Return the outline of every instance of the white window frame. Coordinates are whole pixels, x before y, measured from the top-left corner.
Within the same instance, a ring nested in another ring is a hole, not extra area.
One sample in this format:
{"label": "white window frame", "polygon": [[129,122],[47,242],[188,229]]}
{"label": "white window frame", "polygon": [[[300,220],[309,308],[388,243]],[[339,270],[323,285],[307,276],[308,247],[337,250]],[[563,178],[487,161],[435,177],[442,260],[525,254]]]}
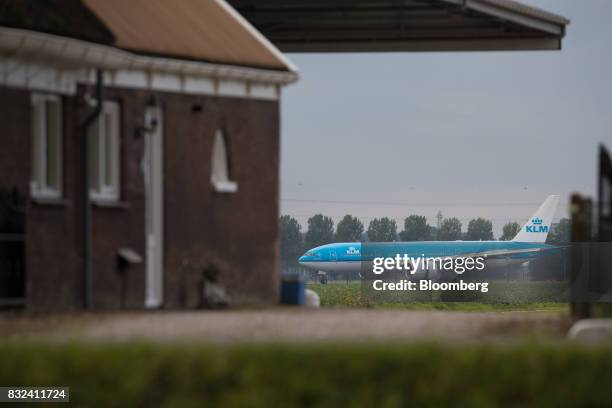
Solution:
{"label": "white window frame", "polygon": [[219,193],[236,193],[238,190],[238,183],[230,179],[229,168],[229,155],[226,140],[221,130],[217,130],[215,133],[211,155],[211,183],[215,191]]}
{"label": "white window frame", "polygon": [[[32,196],[36,198],[61,198],[63,187],[63,113],[62,100],[60,95],[35,93],[31,98],[31,122],[32,130],[31,134],[32,150],[32,161],[30,183],[30,191]],[[47,151],[48,144],[47,125],[47,102],[53,102],[58,104],[58,117],[56,123],[58,135],[58,144],[56,154],[56,165],[55,169],[57,181],[57,186],[52,186],[48,184],[47,163],[48,152]]]}
{"label": "white window frame", "polygon": [[[121,176],[121,114],[120,103],[113,101],[104,101],[102,110],[98,118],[91,127],[88,139],[88,143],[99,143],[95,151],[98,156],[96,161],[99,167],[95,173],[92,166],[89,170],[92,179],[97,173],[98,179],[96,184],[90,182],[90,197],[93,201],[104,202],[117,202],[120,198]],[[111,180],[109,184],[106,179],[106,173],[109,165],[111,169]],[[111,138],[111,149],[110,153],[111,157],[107,157],[107,148],[108,138]],[[106,118],[109,114],[112,122],[108,129]],[[93,137],[93,133],[96,129],[99,136],[96,141]],[[93,157],[89,157],[89,167],[94,165]],[[88,154],[91,154],[92,150],[91,145],[88,149]]]}

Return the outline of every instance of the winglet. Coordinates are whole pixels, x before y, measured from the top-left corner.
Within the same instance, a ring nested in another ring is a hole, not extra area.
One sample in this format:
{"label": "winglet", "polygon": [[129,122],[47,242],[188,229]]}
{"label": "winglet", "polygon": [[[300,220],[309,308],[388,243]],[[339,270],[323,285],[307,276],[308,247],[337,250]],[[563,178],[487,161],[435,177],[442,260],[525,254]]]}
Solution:
{"label": "winglet", "polygon": [[513,241],[520,242],[525,242],[544,243],[550,230],[551,225],[559,200],[559,195],[550,195],[538,209],[529,219],[514,238]]}

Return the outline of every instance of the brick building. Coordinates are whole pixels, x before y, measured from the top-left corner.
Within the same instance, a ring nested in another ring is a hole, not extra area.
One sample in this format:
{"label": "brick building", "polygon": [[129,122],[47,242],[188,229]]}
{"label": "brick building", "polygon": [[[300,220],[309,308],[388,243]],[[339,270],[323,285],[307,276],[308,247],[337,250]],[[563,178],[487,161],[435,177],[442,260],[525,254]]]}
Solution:
{"label": "brick building", "polygon": [[[404,0],[399,2],[359,0],[226,0],[183,0],[0,0],[0,261],[0,305],[22,305],[35,310],[59,310],[83,308],[195,307],[201,299],[199,284],[204,271],[217,270],[220,283],[235,302],[271,303],[277,300],[278,259],[279,103],[281,88],[297,79],[296,70],[266,38],[285,52],[560,50],[569,20],[561,16],[511,0]],[[256,31],[232,6],[257,27]]]}
{"label": "brick building", "polygon": [[154,307],[197,307],[201,297],[200,282],[203,270],[213,268],[234,303],[276,303],[278,282],[279,102],[282,87],[298,79],[295,70],[282,54],[224,1],[70,0],[33,1],[7,2],[0,17],[0,114],[2,130],[0,137],[0,304],[23,304],[33,310],[108,309]]}

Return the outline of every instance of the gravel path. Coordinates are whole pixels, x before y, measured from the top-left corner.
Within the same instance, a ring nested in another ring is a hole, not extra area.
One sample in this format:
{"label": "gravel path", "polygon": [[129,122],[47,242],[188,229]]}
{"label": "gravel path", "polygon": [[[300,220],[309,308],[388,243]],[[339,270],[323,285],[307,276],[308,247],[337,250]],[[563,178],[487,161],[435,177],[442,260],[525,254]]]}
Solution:
{"label": "gravel path", "polygon": [[269,341],[376,340],[416,340],[427,339],[450,340],[512,339],[530,337],[563,338],[569,326],[569,318],[559,313],[533,312],[464,312],[334,309],[310,310],[306,309],[277,308],[261,310],[132,312],[99,314],[83,314],[56,316],[0,315],[0,332],[8,334],[8,338],[45,338],[53,340],[79,340],[88,341],[109,340],[120,341],[142,339],[161,341],[184,340],[198,340],[216,342]]}

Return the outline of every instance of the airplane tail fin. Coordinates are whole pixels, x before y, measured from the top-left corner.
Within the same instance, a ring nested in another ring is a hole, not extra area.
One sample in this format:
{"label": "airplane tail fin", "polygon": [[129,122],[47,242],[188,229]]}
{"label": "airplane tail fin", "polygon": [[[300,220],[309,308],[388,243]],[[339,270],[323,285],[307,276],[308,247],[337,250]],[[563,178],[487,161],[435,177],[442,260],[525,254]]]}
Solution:
{"label": "airplane tail fin", "polygon": [[532,216],[528,220],[514,238],[513,241],[520,242],[525,242],[544,243],[550,230],[551,225],[559,200],[559,195],[550,195]]}

